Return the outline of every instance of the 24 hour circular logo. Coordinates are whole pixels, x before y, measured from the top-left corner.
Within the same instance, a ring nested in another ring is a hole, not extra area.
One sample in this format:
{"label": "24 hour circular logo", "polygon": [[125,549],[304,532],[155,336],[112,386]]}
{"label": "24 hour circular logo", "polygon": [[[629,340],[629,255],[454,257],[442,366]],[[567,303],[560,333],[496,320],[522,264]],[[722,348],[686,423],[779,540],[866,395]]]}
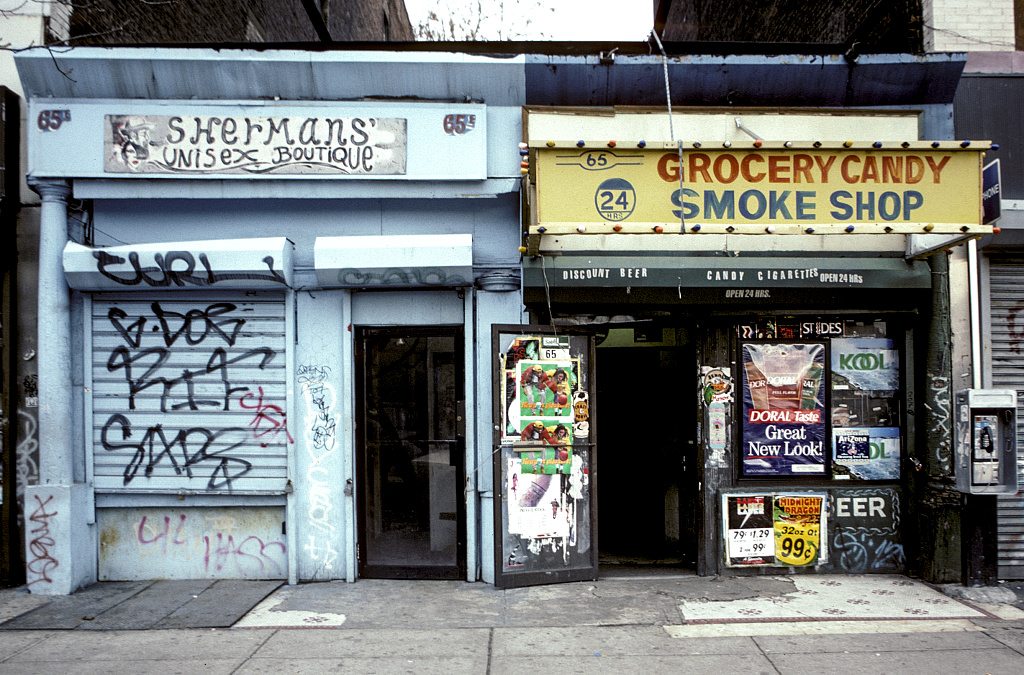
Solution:
{"label": "24 hour circular logo", "polygon": [[599,186],[595,195],[595,205],[599,215],[606,220],[613,221],[621,221],[627,219],[632,213],[636,204],[636,198],[634,188],[628,181],[618,178],[613,178],[604,181]]}

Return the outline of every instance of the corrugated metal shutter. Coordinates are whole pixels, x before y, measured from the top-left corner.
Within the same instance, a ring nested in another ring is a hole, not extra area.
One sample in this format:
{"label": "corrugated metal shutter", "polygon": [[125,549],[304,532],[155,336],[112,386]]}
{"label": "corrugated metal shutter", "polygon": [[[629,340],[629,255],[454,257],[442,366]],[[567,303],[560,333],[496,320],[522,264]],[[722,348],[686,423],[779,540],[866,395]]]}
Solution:
{"label": "corrugated metal shutter", "polygon": [[92,388],[91,392],[94,483],[97,491],[126,492],[281,493],[287,482],[287,451],[291,442],[286,423],[285,301],[282,294],[237,292],[192,294],[186,300],[179,294],[95,295],[91,306]]}
{"label": "corrugated metal shutter", "polygon": [[[991,345],[992,349],[992,383],[995,388],[1016,389],[1018,394],[1018,414],[1017,444],[1018,450],[1024,448],[1024,351],[1024,253],[1018,254],[999,253],[989,255]],[[1024,491],[1012,496],[998,496],[998,553],[999,577],[1003,579],[1024,579]],[[1024,463],[1020,462],[1022,453],[1018,452],[1018,477],[1020,484],[1024,486]]]}

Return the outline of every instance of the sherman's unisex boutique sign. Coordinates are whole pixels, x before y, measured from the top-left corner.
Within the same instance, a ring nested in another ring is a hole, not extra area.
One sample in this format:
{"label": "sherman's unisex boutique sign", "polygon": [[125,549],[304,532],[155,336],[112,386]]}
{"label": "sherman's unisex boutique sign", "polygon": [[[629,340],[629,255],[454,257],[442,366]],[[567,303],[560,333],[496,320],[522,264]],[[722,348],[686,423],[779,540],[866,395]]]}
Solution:
{"label": "sherman's unisex boutique sign", "polygon": [[[48,99],[31,103],[30,147],[36,176],[117,179],[187,178],[191,179],[442,180],[481,180],[487,178],[486,106],[479,104],[364,102],[325,102],[241,101],[232,104],[184,101],[161,105],[148,102],[82,103]],[[81,152],[85,146],[94,148],[96,152]]]}
{"label": "sherman's unisex boutique sign", "polygon": [[109,136],[105,139],[104,170],[111,173],[198,173],[360,174],[401,175],[406,171],[407,123],[401,118],[351,117],[287,117],[227,116],[105,115]]}

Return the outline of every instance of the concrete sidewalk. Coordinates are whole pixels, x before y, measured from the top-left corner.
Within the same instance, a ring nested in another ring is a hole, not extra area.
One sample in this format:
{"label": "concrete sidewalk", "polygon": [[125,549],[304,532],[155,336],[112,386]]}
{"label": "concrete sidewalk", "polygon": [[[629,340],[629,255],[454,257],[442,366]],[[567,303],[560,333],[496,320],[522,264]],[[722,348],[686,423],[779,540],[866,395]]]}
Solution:
{"label": "concrete sidewalk", "polygon": [[[811,575],[714,578],[658,575],[604,578],[598,581],[504,590],[465,582],[366,580],[285,586],[263,592],[265,598],[228,628],[111,630],[135,611],[148,617],[172,616],[203,596],[173,599],[176,582],[153,582],[85,621],[69,620],[87,605],[26,595],[23,588],[0,592],[0,618],[18,614],[0,626],[0,672],[184,672],[198,668],[214,673],[312,672],[531,673],[667,672],[709,668],[719,672],[1024,673],[1024,612],[1016,595],[1006,589],[986,589],[983,600],[954,598],[920,582],[893,575],[856,577]],[[65,629],[42,627],[40,618],[57,603],[64,609]],[[34,615],[37,629],[16,629]],[[953,595],[971,595],[971,589],[946,588]],[[99,592],[91,588],[80,593],[93,594],[93,612]],[[152,625],[169,625],[161,618]]]}

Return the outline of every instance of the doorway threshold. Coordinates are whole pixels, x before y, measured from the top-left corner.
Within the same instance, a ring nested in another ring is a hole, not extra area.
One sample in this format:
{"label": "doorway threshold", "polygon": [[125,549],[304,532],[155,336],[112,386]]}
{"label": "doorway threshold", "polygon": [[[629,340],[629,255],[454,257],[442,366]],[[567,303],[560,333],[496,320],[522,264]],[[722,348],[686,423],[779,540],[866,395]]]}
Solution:
{"label": "doorway threshold", "polygon": [[696,566],[680,557],[663,557],[655,558],[639,556],[631,556],[604,554],[599,554],[599,576],[603,578],[692,576],[696,574]]}

